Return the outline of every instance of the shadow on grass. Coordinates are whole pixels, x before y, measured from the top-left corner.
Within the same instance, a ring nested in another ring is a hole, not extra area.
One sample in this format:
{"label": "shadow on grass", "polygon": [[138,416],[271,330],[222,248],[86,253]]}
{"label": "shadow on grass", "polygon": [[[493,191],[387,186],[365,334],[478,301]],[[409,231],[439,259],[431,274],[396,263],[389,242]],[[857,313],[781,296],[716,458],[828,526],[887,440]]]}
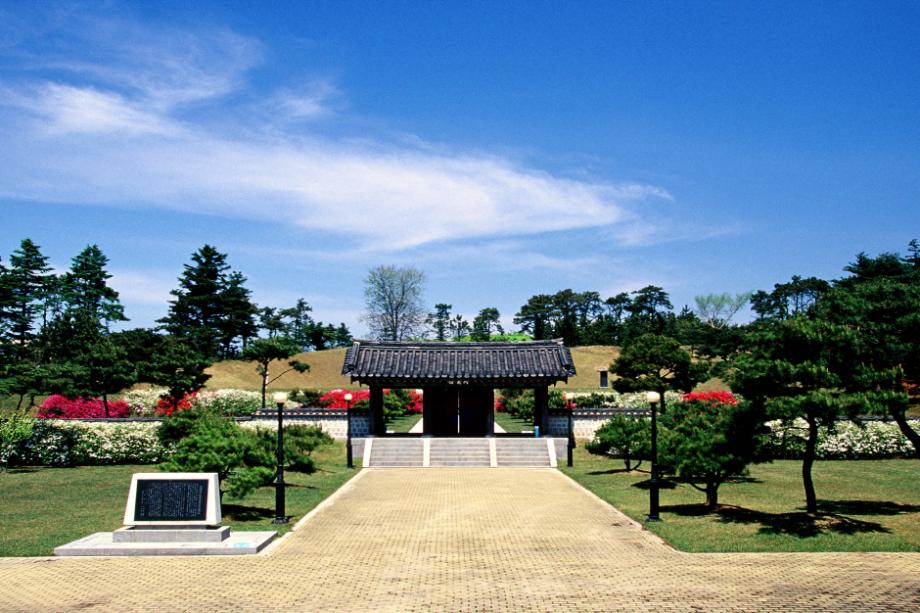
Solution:
{"label": "shadow on grass", "polygon": [[39,472],[43,467],[13,467],[15,468],[10,468],[5,471],[9,474],[25,474]]}
{"label": "shadow on grass", "polygon": [[920,512],[920,505],[912,504],[905,504],[889,501],[847,500],[826,500],[818,502],[819,512],[831,514],[874,515],[896,515],[904,513],[915,513]]}
{"label": "shadow on grass", "polygon": [[[658,488],[664,490],[669,490],[674,489],[678,486],[675,482],[667,480],[661,479],[658,482]],[[640,489],[647,490],[651,488],[650,480],[643,480],[645,481],[640,481],[633,484],[630,486]]]}
{"label": "shadow on grass", "polygon": [[625,469],[627,468],[622,468],[618,469],[614,469],[593,471],[585,473],[591,475],[601,475],[612,474],[629,473],[634,471],[637,469],[629,470]]}
{"label": "shadow on grass", "polygon": [[221,509],[223,517],[226,519],[238,521],[255,521],[271,519],[275,517],[275,510],[262,507],[257,507],[234,504],[223,504]]}
{"label": "shadow on grass", "polygon": [[768,513],[731,505],[719,505],[716,509],[712,510],[701,504],[678,505],[662,506],[660,510],[684,516],[693,516],[716,515],[721,522],[730,523],[760,524],[759,533],[764,534],[785,534],[804,538],[827,534],[890,533],[889,529],[878,523],[861,520],[837,513],[824,511],[814,515],[803,512],[775,513]]}

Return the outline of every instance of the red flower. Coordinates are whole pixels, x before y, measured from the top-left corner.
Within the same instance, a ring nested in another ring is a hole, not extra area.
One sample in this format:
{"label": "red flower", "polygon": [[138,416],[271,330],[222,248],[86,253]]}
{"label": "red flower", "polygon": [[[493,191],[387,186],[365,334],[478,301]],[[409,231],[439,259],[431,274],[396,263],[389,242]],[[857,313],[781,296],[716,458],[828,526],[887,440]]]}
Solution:
{"label": "red flower", "polygon": [[[172,397],[167,394],[160,398],[157,403],[157,414],[162,415],[170,415],[174,412],[173,401]],[[191,408],[191,400],[197,395],[197,391],[192,393],[183,395],[175,408],[180,411],[181,411]]]}
{"label": "red flower", "polygon": [[722,390],[723,391],[694,392],[683,394],[682,401],[697,401],[704,402],[712,406],[723,405],[737,405],[738,400],[731,392]]}

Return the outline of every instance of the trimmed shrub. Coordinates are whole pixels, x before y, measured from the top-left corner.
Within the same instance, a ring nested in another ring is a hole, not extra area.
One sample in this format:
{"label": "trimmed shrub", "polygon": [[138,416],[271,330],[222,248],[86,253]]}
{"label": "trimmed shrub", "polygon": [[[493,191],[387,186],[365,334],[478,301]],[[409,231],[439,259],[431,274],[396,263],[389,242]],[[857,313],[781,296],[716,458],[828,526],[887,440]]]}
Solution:
{"label": "trimmed shrub", "polygon": [[34,424],[34,420],[28,417],[17,414],[12,414],[7,416],[0,415],[0,471],[5,470],[10,462],[11,459],[15,459],[16,453],[22,443],[26,441],[32,436]]}
{"label": "trimmed shrub", "polygon": [[588,452],[597,455],[606,455],[621,458],[625,461],[626,470],[632,470],[637,469],[644,459],[649,457],[650,447],[650,419],[620,415],[615,415],[598,429],[593,440],[585,445]]}

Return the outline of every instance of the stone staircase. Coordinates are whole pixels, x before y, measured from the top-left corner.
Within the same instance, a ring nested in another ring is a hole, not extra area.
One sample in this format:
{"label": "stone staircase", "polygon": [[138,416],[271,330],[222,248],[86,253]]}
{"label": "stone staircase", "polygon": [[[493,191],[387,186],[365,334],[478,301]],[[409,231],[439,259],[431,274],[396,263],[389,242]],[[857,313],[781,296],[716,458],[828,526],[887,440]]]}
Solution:
{"label": "stone staircase", "polygon": [[485,438],[431,438],[430,443],[430,467],[487,467],[491,466],[490,442]]}
{"label": "stone staircase", "polygon": [[556,467],[555,446],[552,438],[393,438],[379,437],[364,440],[364,445],[369,446],[369,452],[365,451],[365,465],[369,467]]}
{"label": "stone staircase", "polygon": [[542,466],[550,466],[550,458],[547,443],[548,438],[509,438],[497,440],[496,452],[498,466],[517,467]]}
{"label": "stone staircase", "polygon": [[[403,438],[376,438],[372,441],[370,462],[368,466],[381,467],[423,467],[423,443],[421,439]],[[365,439],[365,445],[367,445],[370,439]]]}

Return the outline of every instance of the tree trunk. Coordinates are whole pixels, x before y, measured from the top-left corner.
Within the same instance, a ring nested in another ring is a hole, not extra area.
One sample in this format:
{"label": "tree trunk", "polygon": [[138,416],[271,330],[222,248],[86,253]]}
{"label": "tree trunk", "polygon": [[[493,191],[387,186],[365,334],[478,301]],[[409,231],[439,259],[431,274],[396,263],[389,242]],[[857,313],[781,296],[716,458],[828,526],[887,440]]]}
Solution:
{"label": "tree trunk", "polygon": [[915,456],[920,460],[920,434],[911,427],[902,410],[891,415],[903,434],[911,443],[914,449]]}
{"label": "tree trunk", "polygon": [[817,504],[815,490],[811,472],[814,463],[818,436],[818,423],[814,420],[809,418],[808,422],[809,428],[806,444],[802,468],[803,485],[804,485],[806,500],[806,512],[812,514],[817,513]]}
{"label": "tree trunk", "polygon": [[719,482],[707,482],[705,491],[706,495],[706,506],[710,509],[715,509],[718,504],[718,496]]}
{"label": "tree trunk", "polygon": [[261,397],[261,405],[264,409],[266,406],[266,394],[268,382],[269,373],[267,364],[265,364],[263,368],[262,374]]}
{"label": "tree trunk", "polygon": [[103,398],[104,414],[106,418],[110,418],[109,406],[108,402],[107,395],[104,391],[102,397]]}

